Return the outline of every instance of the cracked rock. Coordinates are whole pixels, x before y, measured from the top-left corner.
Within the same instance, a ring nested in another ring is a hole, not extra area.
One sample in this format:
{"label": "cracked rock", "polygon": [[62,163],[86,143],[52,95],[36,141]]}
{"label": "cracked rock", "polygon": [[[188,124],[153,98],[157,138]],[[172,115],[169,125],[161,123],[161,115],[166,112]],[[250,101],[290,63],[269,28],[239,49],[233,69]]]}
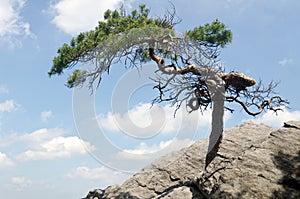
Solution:
{"label": "cracked rock", "polygon": [[200,140],[189,147],[178,152],[174,152],[170,154],[160,158],[130,178],[120,186],[111,186],[103,190],[98,189],[89,192],[85,199],[109,199],[107,198],[118,199],[128,198],[137,199],[146,199],[150,198],[163,199],[173,199],[232,198],[243,198],[248,199],[255,198],[300,198],[300,122],[294,121],[284,122],[283,128],[276,130],[268,126],[251,122],[246,122],[239,126],[234,127],[225,131],[223,140],[220,147],[219,154],[215,159],[208,167],[206,171],[204,169],[204,161],[207,148],[207,140]]}

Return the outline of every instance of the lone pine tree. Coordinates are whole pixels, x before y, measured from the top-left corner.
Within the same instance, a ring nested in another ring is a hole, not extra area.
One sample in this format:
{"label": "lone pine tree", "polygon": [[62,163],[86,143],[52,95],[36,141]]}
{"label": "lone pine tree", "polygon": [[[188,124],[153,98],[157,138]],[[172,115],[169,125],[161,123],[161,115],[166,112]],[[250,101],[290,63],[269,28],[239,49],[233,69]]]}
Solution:
{"label": "lone pine tree", "polygon": [[[289,103],[274,92],[277,83],[272,82],[266,86],[252,78],[240,72],[234,72],[226,73],[219,59],[220,51],[232,41],[232,32],[222,23],[217,19],[210,23],[188,30],[183,33],[176,33],[175,26],[182,21],[177,17],[174,6],[161,17],[153,18],[149,16],[150,10],[144,5],[140,5],[138,10],[134,10],[128,15],[122,6],[119,10],[107,10],[104,14],[104,21],[99,21],[98,26],[93,30],[79,34],[71,40],[69,44],[64,44],[57,51],[58,55],[53,60],[53,66],[49,72],[49,76],[62,74],[66,69],[74,69],[73,73],[68,79],[66,85],[71,88],[87,83],[92,90],[95,82],[99,84],[102,76],[105,72],[109,73],[110,67],[118,63],[123,64],[126,68],[139,67],[148,62],[153,62],[157,64],[156,78],[152,80],[157,85],[153,88],[158,89],[158,95],[153,101],[154,103],[169,102],[178,109],[184,105],[187,111],[204,111],[212,105],[212,127],[206,159],[206,168],[217,154],[222,138],[224,109],[233,113],[234,109],[227,106],[233,103],[238,104],[247,114],[255,116],[266,110],[279,111]],[[95,67],[90,70],[86,70],[75,68],[80,63],[92,62]]]}

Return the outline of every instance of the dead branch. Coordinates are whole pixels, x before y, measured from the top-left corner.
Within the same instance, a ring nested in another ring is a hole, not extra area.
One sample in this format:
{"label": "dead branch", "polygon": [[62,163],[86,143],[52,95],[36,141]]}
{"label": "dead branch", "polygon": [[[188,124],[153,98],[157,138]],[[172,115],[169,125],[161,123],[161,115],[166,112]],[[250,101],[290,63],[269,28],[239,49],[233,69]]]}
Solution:
{"label": "dead branch", "polygon": [[[243,102],[243,101],[236,97],[230,96],[226,96],[226,100],[230,102],[236,102],[241,105],[245,112],[250,115],[253,116],[259,115],[261,113],[265,110],[267,110],[265,109],[273,111],[276,113],[281,110],[282,112],[283,108],[282,109],[283,105],[287,105],[288,103],[288,101],[284,99],[283,99],[279,96],[274,96],[272,97],[268,100],[264,100],[259,104],[255,103],[251,103],[251,104]],[[249,109],[251,106],[255,106],[257,110],[258,111],[252,111]]]}
{"label": "dead branch", "polygon": [[[249,77],[242,73],[236,72],[227,73],[219,72],[214,67],[197,67],[193,64],[191,64],[192,56],[180,56],[181,64],[177,63],[173,63],[167,64],[165,59],[162,58],[154,48],[149,48],[149,54],[151,58],[157,65],[159,69],[160,75],[158,75],[159,83],[156,87],[159,91],[159,96],[152,102],[172,102],[173,105],[176,104],[176,111],[185,102],[187,111],[192,112],[198,110],[202,111],[207,109],[213,102],[206,82],[209,78],[210,74],[215,73],[224,81],[226,95],[225,100],[230,103],[234,102],[240,105],[245,112],[249,115],[254,116],[258,115],[264,111],[269,110],[273,111],[276,113],[281,110],[289,104],[287,100],[282,98],[274,92],[275,88],[279,84],[272,82],[266,87],[262,85],[261,81],[256,82],[253,78]],[[233,113],[234,109],[224,106],[224,109]],[[173,77],[169,81],[170,76],[170,74]],[[198,60],[198,63],[202,63],[201,60]]]}

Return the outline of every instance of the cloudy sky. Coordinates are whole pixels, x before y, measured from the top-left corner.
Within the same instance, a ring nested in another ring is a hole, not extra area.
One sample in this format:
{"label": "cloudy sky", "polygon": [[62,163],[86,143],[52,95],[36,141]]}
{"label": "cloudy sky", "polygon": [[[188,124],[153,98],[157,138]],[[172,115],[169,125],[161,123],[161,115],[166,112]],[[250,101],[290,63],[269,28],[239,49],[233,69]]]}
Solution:
{"label": "cloudy sky", "polygon": [[[98,187],[103,188],[109,185],[122,182],[132,174],[129,173],[138,170],[156,157],[175,149],[189,145],[194,141],[208,136],[211,110],[202,115],[197,113],[187,114],[181,109],[174,118],[172,108],[165,104],[151,107],[150,103],[156,93],[146,76],[150,71],[141,72],[121,70],[113,67],[110,76],[105,76],[98,90],[92,96],[87,90],[71,90],[64,86],[69,70],[62,76],[49,78],[47,74],[57,50],[64,43],[68,43],[72,37],[80,32],[93,29],[101,19],[105,10],[118,8],[123,3],[128,11],[147,1],[129,0],[46,0],[42,1],[32,0],[0,0],[0,7],[0,130],[0,195],[14,199],[19,198],[63,198],[79,198],[85,196],[88,190]],[[248,119],[252,119],[256,122],[263,122],[276,128],[282,126],[283,122],[291,119],[300,120],[300,98],[298,76],[300,72],[299,48],[300,44],[298,37],[300,33],[299,16],[300,0],[276,0],[271,2],[266,0],[173,0],[178,15],[183,21],[176,27],[179,32],[210,22],[216,18],[225,23],[233,32],[233,42],[222,53],[222,61],[228,71],[233,70],[241,71],[256,79],[261,79],[267,83],[272,80],[281,81],[277,89],[281,95],[291,101],[290,108],[277,115],[267,112],[256,118],[249,117],[239,109],[233,114],[226,113],[225,118],[226,127],[237,125]],[[151,16],[161,16],[170,5],[169,1],[154,0],[147,4],[151,9]],[[126,94],[130,97],[122,100],[122,96]],[[125,92],[119,98],[120,90]]]}

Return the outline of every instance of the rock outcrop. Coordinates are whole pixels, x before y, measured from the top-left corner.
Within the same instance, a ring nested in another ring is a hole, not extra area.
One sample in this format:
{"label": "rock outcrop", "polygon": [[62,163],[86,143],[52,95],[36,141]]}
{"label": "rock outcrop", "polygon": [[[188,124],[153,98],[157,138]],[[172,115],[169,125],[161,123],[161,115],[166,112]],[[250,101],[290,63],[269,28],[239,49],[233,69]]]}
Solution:
{"label": "rock outcrop", "polygon": [[89,192],[86,199],[130,198],[135,199],[154,198],[158,199],[211,198],[292,198],[300,198],[300,122],[291,121],[285,123],[281,129],[277,130],[265,125],[246,122],[240,126],[234,127],[224,132],[223,140],[218,155],[205,172],[204,169],[204,163],[207,146],[207,140],[200,140],[189,147],[180,151],[172,153],[157,160],[133,176],[121,186],[111,186],[103,190],[98,189]]}

